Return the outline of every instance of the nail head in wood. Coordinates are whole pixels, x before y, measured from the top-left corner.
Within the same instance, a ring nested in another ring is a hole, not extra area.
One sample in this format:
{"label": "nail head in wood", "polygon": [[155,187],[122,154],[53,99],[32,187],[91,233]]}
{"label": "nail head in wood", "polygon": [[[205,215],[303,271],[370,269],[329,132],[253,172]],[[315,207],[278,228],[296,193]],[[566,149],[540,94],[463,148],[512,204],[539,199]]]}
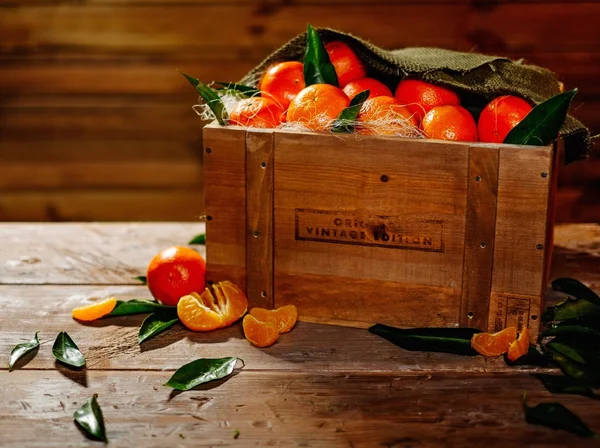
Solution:
{"label": "nail head in wood", "polygon": [[480,245],[481,248],[486,248],[487,246],[488,245],[484,242],[483,241]]}
{"label": "nail head in wood", "polygon": [[207,154],[210,154],[212,151],[210,147],[207,147],[205,150]]}
{"label": "nail head in wood", "polygon": [[212,216],[211,215],[207,215],[206,218],[207,221],[211,221],[212,220]]}
{"label": "nail head in wood", "polygon": [[261,164],[261,166],[263,169],[266,168],[267,165],[266,162],[263,161]]}
{"label": "nail head in wood", "polygon": [[542,172],[541,175],[542,178],[546,178],[548,177],[548,173],[546,172]]}
{"label": "nail head in wood", "polygon": [[473,319],[474,315],[472,312],[469,312],[468,314],[468,318],[471,319]]}
{"label": "nail head in wood", "polygon": [[260,236],[260,232],[259,231],[255,231],[253,235],[254,235],[254,238],[258,238]]}
{"label": "nail head in wood", "polygon": [[476,182],[480,182],[482,180],[481,176],[476,176],[475,179]]}
{"label": "nail head in wood", "polygon": [[537,244],[536,247],[536,249],[541,250],[545,247],[544,246],[543,244]]}
{"label": "nail head in wood", "polygon": [[381,181],[383,182],[387,182],[389,180],[387,175],[382,175],[380,178]]}

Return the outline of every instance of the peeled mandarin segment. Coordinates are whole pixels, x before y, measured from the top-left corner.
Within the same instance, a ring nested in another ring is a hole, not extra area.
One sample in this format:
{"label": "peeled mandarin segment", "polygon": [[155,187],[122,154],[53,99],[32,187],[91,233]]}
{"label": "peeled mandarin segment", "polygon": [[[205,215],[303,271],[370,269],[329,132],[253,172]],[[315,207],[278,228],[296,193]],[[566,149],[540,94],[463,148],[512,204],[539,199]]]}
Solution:
{"label": "peeled mandarin segment", "polygon": [[216,307],[215,311],[224,316],[226,315],[227,311],[227,300],[221,289],[221,282],[212,285],[215,299],[216,297],[215,304],[216,302]]}
{"label": "peeled mandarin segment", "polygon": [[471,340],[471,347],[484,356],[491,357],[500,356],[508,351],[510,344],[515,341],[517,336],[515,327],[509,327],[497,333],[479,333],[474,335]]}
{"label": "peeled mandarin segment", "polygon": [[223,326],[223,320],[220,315],[203,304],[195,297],[191,295],[187,295],[180,299],[177,306],[177,313],[180,320],[184,326],[193,331],[211,331],[219,328]]}
{"label": "peeled mandarin segment", "polygon": [[272,345],[277,341],[279,334],[277,327],[274,323],[268,322],[261,322],[251,315],[246,315],[243,320],[243,328],[245,337],[249,342],[258,347],[267,347]]}
{"label": "peeled mandarin segment", "polygon": [[116,298],[112,297],[104,300],[100,302],[91,304],[91,305],[76,308],[72,310],[72,318],[82,321],[91,321],[96,320],[107,315],[111,313],[116,306],[117,302]]}
{"label": "peeled mandarin segment", "polygon": [[208,308],[215,312],[219,313],[219,309],[217,308],[216,301],[213,295],[207,287],[201,294],[195,293],[190,294],[197,299],[201,303]]}
{"label": "peeled mandarin segment", "polygon": [[521,332],[516,340],[510,344],[508,351],[507,356],[510,361],[515,361],[521,357],[527,354],[529,350],[530,341],[530,337],[529,333],[528,328],[524,328]]}
{"label": "peeled mandarin segment", "polygon": [[297,308],[293,305],[286,305],[276,310],[269,310],[261,308],[253,308],[249,313],[258,320],[264,322],[270,322],[276,325],[280,334],[288,332],[293,328],[297,320],[298,315]]}
{"label": "peeled mandarin segment", "polygon": [[239,287],[228,281],[224,281],[218,283],[219,292],[224,295],[226,304],[224,317],[225,325],[230,325],[245,315],[248,308],[248,301],[246,295]]}

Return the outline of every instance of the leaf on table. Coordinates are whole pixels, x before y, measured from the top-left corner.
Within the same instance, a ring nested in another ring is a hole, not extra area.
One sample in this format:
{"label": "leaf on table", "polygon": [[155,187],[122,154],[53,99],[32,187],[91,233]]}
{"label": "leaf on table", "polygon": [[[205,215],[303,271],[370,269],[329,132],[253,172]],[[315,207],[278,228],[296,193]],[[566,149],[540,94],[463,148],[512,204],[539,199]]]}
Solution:
{"label": "leaf on table", "polygon": [[546,146],[556,139],[564,122],[573,97],[577,94],[577,88],[570,91],[561,93],[552,97],[540,104],[534,107],[524,119],[511,130],[505,138],[503,143],[508,144],[531,145]]}
{"label": "leaf on table", "polygon": [[600,378],[596,372],[594,367],[578,363],[561,353],[554,351],[551,347],[547,347],[552,356],[552,361],[567,375],[581,383],[594,388],[600,387]]}
{"label": "leaf on table", "polygon": [[73,415],[74,420],[77,424],[90,438],[108,443],[106,435],[104,420],[102,412],[97,400],[98,395],[95,394],[87,400],[85,404],[75,411]]}
{"label": "leaf on table", "polygon": [[197,91],[200,96],[212,111],[214,116],[220,125],[225,125],[225,121],[228,120],[228,115],[224,104],[217,92],[200,81],[196,78],[190,76],[182,72],[180,72]]}
{"label": "leaf on table", "polygon": [[552,393],[565,394],[573,394],[580,395],[596,399],[600,399],[600,396],[596,395],[588,385],[582,383],[571,377],[564,375],[534,374],[532,376],[540,380],[548,391]]}
{"label": "leaf on table", "polygon": [[555,279],[552,283],[553,290],[561,292],[577,298],[586,300],[595,305],[600,307],[600,297],[592,290],[581,282],[575,279],[566,277],[564,278]]}
{"label": "leaf on table", "polygon": [[599,330],[581,325],[563,325],[561,322],[545,331],[540,334],[540,338],[565,334],[576,334],[585,335],[600,336],[600,330]]}
{"label": "leaf on table", "polygon": [[135,280],[136,280],[140,281],[143,285],[147,285],[147,277],[145,276],[134,276],[136,277],[131,277]]}
{"label": "leaf on table", "polygon": [[111,313],[105,317],[110,317],[131,315],[152,313],[156,311],[176,310],[176,307],[163,305],[155,301],[143,299],[133,299],[128,301],[117,301],[117,304]]}
{"label": "leaf on table", "polygon": [[158,311],[149,315],[143,322],[138,333],[138,343],[140,344],[146,340],[172,327],[175,323],[179,321],[176,308],[174,306],[172,310],[168,310]]}
{"label": "leaf on table", "polygon": [[68,334],[69,333],[62,331],[57,337],[52,348],[52,352],[56,359],[67,366],[78,368],[85,366],[86,363],[85,358],[75,343]]}
{"label": "leaf on table", "polygon": [[190,240],[188,244],[192,245],[197,244],[202,245],[206,244],[206,234],[204,233],[196,236],[191,240]]}
{"label": "leaf on table", "polygon": [[307,31],[307,39],[306,50],[304,60],[304,78],[306,87],[315,84],[330,84],[338,87],[339,85],[336,72],[323,43],[317,31],[309,24]]}
{"label": "leaf on table", "polygon": [[546,367],[550,365],[550,359],[542,353],[534,346],[530,344],[529,348],[528,353],[520,357],[516,360],[512,361],[508,359],[507,354],[504,355],[504,359],[507,365],[512,366],[531,366]]}
{"label": "leaf on table", "polygon": [[594,316],[600,319],[600,307],[584,299],[569,298],[554,306],[548,307],[542,314],[542,318],[543,322],[559,321],[590,316]]}
{"label": "leaf on table", "polygon": [[186,391],[202,384],[229,376],[232,372],[238,360],[235,356],[214,359],[202,358],[191,362],[179,368],[173,375],[165,385],[174,389],[181,391]]}
{"label": "leaf on table", "polygon": [[587,362],[583,356],[578,352],[576,348],[572,347],[570,344],[566,344],[562,342],[554,340],[546,344],[546,348],[561,354],[578,363],[583,364],[587,364]]}
{"label": "leaf on table", "polygon": [[398,346],[404,349],[414,351],[424,351],[443,352],[469,356],[477,356],[478,354],[471,346],[471,339],[473,335],[481,332],[480,330],[469,328],[424,328],[400,329],[381,324],[377,324],[369,328],[369,332],[384,338]]}
{"label": "leaf on table", "polygon": [[248,97],[256,96],[260,96],[260,92],[257,88],[238,83],[231,82],[227,82],[213,81],[210,86],[215,85],[216,90],[223,91],[233,91],[238,92]]}
{"label": "leaf on table", "polygon": [[526,402],[526,395],[524,393],[522,403],[527,423],[546,426],[553,429],[562,429],[583,437],[589,438],[593,438],[597,437],[596,433],[591,430],[578,416],[561,404],[556,402],[546,403],[541,403],[533,407],[529,407]]}
{"label": "leaf on table", "polygon": [[16,345],[11,352],[9,360],[9,372],[11,371],[18,360],[35,349],[39,347],[40,343],[38,336],[39,331],[35,333],[34,337],[31,341],[19,344]]}
{"label": "leaf on table", "polygon": [[356,95],[351,101],[348,107],[343,110],[335,121],[332,128],[332,132],[341,133],[350,133],[354,131],[356,120],[362,106],[369,96],[371,90],[366,90]]}

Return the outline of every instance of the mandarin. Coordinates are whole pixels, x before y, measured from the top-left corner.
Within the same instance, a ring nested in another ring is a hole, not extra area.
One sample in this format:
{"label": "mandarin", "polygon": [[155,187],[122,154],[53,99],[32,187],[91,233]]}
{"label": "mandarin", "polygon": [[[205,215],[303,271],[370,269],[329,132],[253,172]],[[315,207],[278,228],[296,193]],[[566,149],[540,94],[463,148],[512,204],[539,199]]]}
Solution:
{"label": "mandarin", "polygon": [[357,80],[366,76],[366,69],[354,51],[345,43],[341,41],[333,41],[325,45],[326,50],[337,75],[339,86],[343,87],[350,82]]}
{"label": "mandarin", "polygon": [[528,353],[530,344],[530,337],[528,329],[525,326],[519,334],[517,339],[511,343],[510,343],[507,355],[508,359],[513,362],[520,358]]}
{"label": "mandarin", "polygon": [[421,127],[427,138],[446,140],[475,142],[478,140],[477,133],[477,127],[473,116],[463,107],[456,105],[446,105],[442,106],[437,106],[431,109],[424,117],[421,123]]}
{"label": "mandarin", "polygon": [[421,120],[433,107],[445,105],[460,105],[460,100],[456,93],[449,89],[419,80],[409,79],[405,79],[400,82],[395,91],[395,97],[400,104],[404,105]]}
{"label": "mandarin", "polygon": [[258,320],[262,322],[270,322],[276,325],[280,334],[288,332],[293,328],[297,320],[298,316],[297,308],[293,305],[286,305],[274,310],[269,310],[262,308],[251,308],[250,314]]}
{"label": "mandarin", "polygon": [[365,101],[361,107],[357,119],[358,123],[357,130],[360,134],[414,136],[418,131],[418,123],[416,117],[405,107],[399,104],[393,97],[383,96],[379,96]]}
{"label": "mandarin", "polygon": [[204,290],[205,284],[206,263],[203,257],[197,252],[187,247],[175,246],[162,251],[153,258],[148,266],[147,277],[147,282],[150,292],[157,300],[166,305],[175,306],[181,297],[188,294]]}
{"label": "mandarin", "polygon": [[243,328],[246,339],[254,345],[258,347],[267,347],[274,344],[277,340],[279,336],[279,332],[276,324],[269,322],[261,322],[251,315],[246,315],[243,320]]}
{"label": "mandarin", "polygon": [[301,90],[305,88],[305,84],[303,72],[303,64],[296,61],[289,61],[275,64],[270,67],[265,73],[260,84],[260,90],[271,96],[283,109],[287,109],[291,101]]}
{"label": "mandarin", "polygon": [[232,109],[229,116],[229,124],[236,125],[259,128],[275,128],[285,121],[285,111],[276,101],[265,97],[251,97],[239,101]]}
{"label": "mandarin", "polygon": [[492,357],[499,356],[507,352],[511,343],[515,341],[517,337],[516,327],[508,327],[496,333],[479,333],[472,336],[471,345],[478,353],[487,357]]}
{"label": "mandarin", "polygon": [[117,302],[116,298],[112,297],[86,306],[75,308],[72,311],[72,318],[82,321],[91,321],[99,319],[111,313],[116,306]]}
{"label": "mandarin", "polygon": [[291,102],[287,112],[287,123],[297,123],[309,129],[316,131],[322,131],[329,130],[335,120],[340,114],[349,104],[349,100],[345,93],[340,89],[332,85],[326,84],[314,84],[302,90]]}
{"label": "mandarin", "polygon": [[523,99],[515,96],[505,95],[496,98],[487,104],[481,113],[478,122],[478,133],[480,142],[498,143],[502,143],[510,131],[525,118],[532,109],[531,105]]}
{"label": "mandarin", "polygon": [[380,96],[385,96],[392,97],[393,95],[390,89],[384,84],[373,78],[365,77],[349,83],[344,86],[343,90],[349,98],[351,100],[358,94],[369,89],[369,98],[374,98]]}
{"label": "mandarin", "polygon": [[213,284],[214,296],[208,286],[201,294],[195,292],[191,294],[181,298],[177,306],[177,310],[178,316],[184,326],[193,331],[209,331],[228,326],[238,320],[246,313],[248,305],[247,297],[241,289],[229,281],[224,281]]}

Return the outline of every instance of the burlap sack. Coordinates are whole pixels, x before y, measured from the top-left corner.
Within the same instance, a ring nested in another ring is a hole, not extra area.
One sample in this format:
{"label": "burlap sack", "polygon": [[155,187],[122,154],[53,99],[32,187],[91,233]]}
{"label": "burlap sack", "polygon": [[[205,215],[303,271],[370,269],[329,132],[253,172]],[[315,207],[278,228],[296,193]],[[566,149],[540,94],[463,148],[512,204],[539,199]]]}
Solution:
{"label": "burlap sack", "polygon": [[[537,104],[560,92],[559,82],[553,73],[546,69],[499,57],[434,48],[410,48],[388,51],[349,34],[329,29],[318,29],[319,33],[325,43],[334,40],[341,40],[351,46],[365,64],[369,75],[385,81],[393,90],[401,78],[411,77],[450,87],[460,92],[465,106],[480,107],[497,96],[511,94],[523,97]],[[565,141],[565,156],[568,163],[584,158],[591,152],[592,146],[589,130],[575,118],[568,116],[560,132]],[[306,32],[295,37],[269,56],[240,81],[255,86],[263,73],[272,63],[290,60],[302,60],[305,50]]]}

